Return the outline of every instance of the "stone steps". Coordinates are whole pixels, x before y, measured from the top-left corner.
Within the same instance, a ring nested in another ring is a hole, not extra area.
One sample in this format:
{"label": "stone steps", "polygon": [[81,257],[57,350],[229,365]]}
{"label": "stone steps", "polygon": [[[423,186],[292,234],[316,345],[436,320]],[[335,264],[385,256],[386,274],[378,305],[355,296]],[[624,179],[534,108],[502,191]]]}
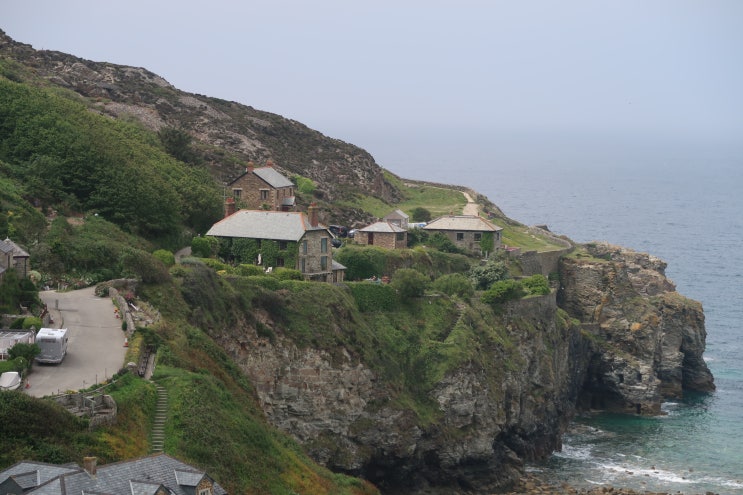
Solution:
{"label": "stone steps", "polygon": [[151,432],[151,444],[150,449],[152,453],[156,453],[163,452],[165,439],[165,424],[167,419],[168,403],[168,399],[167,390],[162,386],[155,384],[158,396],[156,406],[156,411]]}

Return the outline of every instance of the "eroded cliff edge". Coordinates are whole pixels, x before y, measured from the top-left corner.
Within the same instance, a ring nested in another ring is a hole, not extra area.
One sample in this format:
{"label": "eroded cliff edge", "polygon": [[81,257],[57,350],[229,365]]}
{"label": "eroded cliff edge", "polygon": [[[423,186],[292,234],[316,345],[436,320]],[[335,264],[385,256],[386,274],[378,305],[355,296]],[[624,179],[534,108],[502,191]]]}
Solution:
{"label": "eroded cliff edge", "polygon": [[561,261],[560,272],[559,305],[581,321],[584,335],[592,343],[587,378],[581,396],[581,405],[585,407],[639,414],[659,414],[663,399],[680,397],[684,389],[704,392],[714,390],[713,377],[703,359],[706,337],[703,308],[700,303],[681,296],[665,275],[666,263],[653,256],[604,243],[589,244]]}
{"label": "eroded cliff edge", "polygon": [[[713,379],[702,358],[705,342],[704,316],[701,305],[678,294],[664,273],[665,263],[652,256],[605,244],[591,244],[579,247],[559,262],[559,286],[549,295],[523,299],[495,309],[473,300],[465,301],[433,297],[398,312],[358,313],[347,287],[323,287],[326,292],[310,323],[299,319],[308,300],[302,294],[279,290],[274,300],[264,302],[239,331],[214,335],[254,383],[258,399],[269,421],[298,439],[316,460],[327,467],[371,480],[385,493],[448,493],[453,489],[475,493],[490,493],[507,488],[521,475],[524,462],[545,457],[561,446],[561,435],[578,409],[589,408],[657,415],[664,398],[677,397],[686,389],[705,391],[714,389]],[[394,338],[434,350],[416,354],[407,349],[391,355],[382,328],[394,328]],[[427,329],[434,314],[441,328]],[[424,340],[413,336],[429,332]]]}

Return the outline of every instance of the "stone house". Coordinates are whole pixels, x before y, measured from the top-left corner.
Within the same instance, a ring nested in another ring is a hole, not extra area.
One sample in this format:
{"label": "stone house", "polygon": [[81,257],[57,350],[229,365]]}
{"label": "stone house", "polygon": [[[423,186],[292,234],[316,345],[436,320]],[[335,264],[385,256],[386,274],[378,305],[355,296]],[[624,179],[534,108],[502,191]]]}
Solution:
{"label": "stone house", "polygon": [[361,229],[359,229],[355,236],[355,241],[361,244],[377,246],[388,249],[403,249],[407,247],[407,230],[389,222],[383,221],[379,221]]}
{"label": "stone house", "polygon": [[408,229],[409,225],[409,216],[401,210],[397,209],[382,218],[382,221],[384,221],[402,228],[403,229]]}
{"label": "stone house", "polygon": [[[422,228],[430,233],[439,232],[447,236],[457,247],[470,254],[481,255],[494,251],[502,246],[502,228],[483,218],[475,215],[449,215],[434,219]],[[483,241],[491,245],[487,249],[483,249]],[[492,244],[487,240],[492,237]]]}
{"label": "stone house", "polygon": [[267,166],[255,168],[251,162],[243,174],[226,185],[238,207],[255,210],[290,211],[295,210],[295,186],[291,181],[280,173],[268,162]]}
{"label": "stone house", "polygon": [[57,465],[34,461],[21,461],[0,472],[0,494],[31,495],[37,494],[54,495],[93,493],[113,495],[227,495],[227,491],[203,471],[165,454],[156,454],[147,457],[99,466],[95,457],[84,457],[83,467],[72,464]]}
{"label": "stone house", "polygon": [[30,257],[28,253],[8,238],[0,242],[0,280],[7,270],[11,269],[15,269],[20,279],[27,277],[30,269]]}
{"label": "stone house", "polygon": [[235,262],[261,265],[267,270],[277,267],[285,267],[299,270],[304,276],[305,280],[313,280],[329,282],[340,282],[344,280],[345,267],[332,259],[331,240],[333,236],[326,226],[319,223],[317,206],[313,204],[308,208],[308,213],[258,210],[239,210],[227,216],[212,226],[206,235],[222,239],[222,256]]}

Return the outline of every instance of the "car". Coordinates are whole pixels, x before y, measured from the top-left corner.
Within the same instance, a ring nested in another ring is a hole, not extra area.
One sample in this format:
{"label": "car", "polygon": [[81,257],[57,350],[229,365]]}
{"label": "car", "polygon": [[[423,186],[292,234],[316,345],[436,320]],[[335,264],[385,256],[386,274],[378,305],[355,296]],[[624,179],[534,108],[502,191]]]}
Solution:
{"label": "car", "polygon": [[347,234],[348,238],[354,238],[357,231],[357,229],[350,229]]}
{"label": "car", "polygon": [[348,231],[347,227],[339,225],[330,225],[328,228],[333,235],[337,237],[347,237],[348,233]]}
{"label": "car", "polygon": [[334,238],[331,239],[331,243],[332,247],[337,248],[342,246],[342,241],[339,239],[334,237]]}

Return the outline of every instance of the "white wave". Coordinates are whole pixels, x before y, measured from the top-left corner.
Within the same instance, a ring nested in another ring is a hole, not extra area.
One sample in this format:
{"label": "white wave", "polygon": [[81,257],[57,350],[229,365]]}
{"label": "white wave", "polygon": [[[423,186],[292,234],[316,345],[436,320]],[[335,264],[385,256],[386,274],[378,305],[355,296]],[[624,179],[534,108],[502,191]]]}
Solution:
{"label": "white wave", "polygon": [[577,447],[568,444],[564,444],[561,451],[553,453],[557,457],[575,460],[586,460],[591,459],[592,455],[592,450],[589,446]]}
{"label": "white wave", "polygon": [[644,468],[637,466],[606,463],[599,465],[605,472],[613,477],[622,476],[629,476],[644,479],[648,478],[667,483],[688,484],[698,482],[688,477],[690,473],[686,473],[682,474],[667,470],[662,469]]}

